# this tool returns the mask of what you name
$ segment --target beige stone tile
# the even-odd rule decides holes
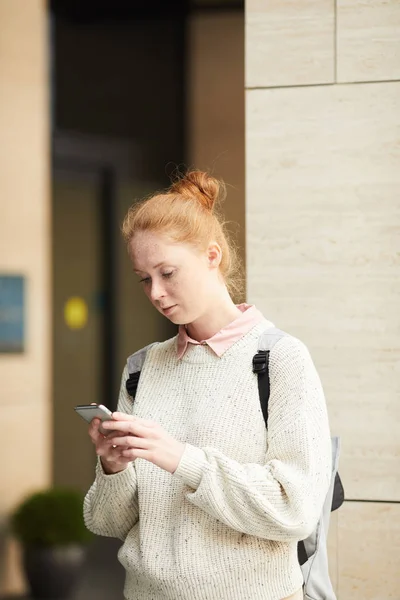
[[[2,410],[2,433],[0,441],[0,454],[3,458],[3,463],[8,468],[2,469],[0,481],[0,515],[4,516],[20,502],[27,493],[50,484],[51,470],[51,458],[50,454],[51,442],[49,431],[49,421],[51,417],[49,413],[49,407],[44,403],[34,405],[30,403],[25,406],[20,405],[10,406]]]
[[[264,0],[246,0],[246,38],[245,45],[246,67],[246,87],[261,87],[286,86],[334,82],[334,3],[330,0],[309,0],[280,2],[276,0],[268,2]]]
[[[400,379],[400,349],[388,353],[384,348],[325,348],[315,348],[314,357],[324,386],[328,404],[332,431],[341,436],[341,449],[340,470],[347,497],[353,499],[388,500],[399,501],[400,495],[399,465],[400,447],[399,431],[400,415],[398,386]]]
[[[377,81],[388,80],[395,80],[400,78],[400,4],[398,0],[338,0],[337,5],[337,78],[339,82]]]
[[[303,339],[311,351],[325,387],[333,432],[342,438],[341,470],[349,499],[400,500],[399,461],[400,383],[400,206],[398,201],[400,188],[398,115],[400,111],[400,82],[367,85],[247,91],[247,183],[246,204],[248,300],[257,304],[276,325]]]
[[[338,557],[339,565],[338,600],[396,600],[400,597],[399,593],[400,553],[400,504],[345,503],[338,513],[339,522],[338,535]]]
[[[48,13],[46,3],[41,0],[2,0],[0,4],[0,83],[1,95],[0,118],[0,160],[1,168],[0,191],[0,268],[2,273],[19,274],[26,276],[26,347],[23,355],[0,355],[0,409],[1,413],[0,468],[0,594],[19,590],[21,581],[17,573],[17,557],[3,536],[3,527],[9,510],[31,486],[42,486],[50,481],[49,439],[50,435],[50,324],[51,320],[50,273],[50,210],[49,193],[50,147],[48,81]]]
[[[26,3],[22,0],[0,2],[0,80],[1,98],[0,121],[0,162],[2,169],[0,188],[1,195],[0,244],[0,263],[2,273],[19,274],[26,277],[26,303],[25,352],[20,355],[2,355],[0,362],[0,407],[22,402],[32,398],[49,398],[50,335],[49,326],[51,321],[50,274],[50,236],[49,170],[50,166],[48,114],[49,107],[47,92],[48,80],[46,46],[48,16],[43,2],[37,1]]]

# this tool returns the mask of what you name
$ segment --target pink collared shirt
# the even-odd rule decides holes
[[[253,305],[244,303],[236,306],[243,313],[237,318],[210,338],[206,340],[198,341],[192,339],[188,334],[184,325],[180,325],[178,331],[177,354],[179,360],[183,357],[188,347],[188,343],[196,345],[207,344],[215,353],[219,358],[237,341],[252,329],[256,325],[264,319],[262,313]]]

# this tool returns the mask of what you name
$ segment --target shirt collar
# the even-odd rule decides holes
[[[189,336],[184,325],[179,325],[177,345],[177,356],[179,360],[184,356],[189,344],[198,345],[208,345],[218,357],[221,357],[232,345],[246,334],[256,325],[264,319],[262,313],[253,305],[243,303],[236,306],[242,313],[240,316],[223,328],[209,339],[200,341],[194,340]]]

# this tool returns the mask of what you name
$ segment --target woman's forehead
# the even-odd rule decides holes
[[[194,254],[193,250],[187,244],[174,242],[170,240],[165,236],[159,234],[155,234],[151,232],[138,232],[133,238],[130,243],[131,255],[135,270],[142,271],[157,268],[160,264],[175,260],[183,259],[185,257],[189,257],[189,254]]]
[[[158,234],[151,232],[139,232],[134,235],[130,243],[131,248],[133,255],[145,255],[163,253],[177,249],[184,245],[175,243],[164,235]]]

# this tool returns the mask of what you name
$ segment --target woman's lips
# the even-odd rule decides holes
[[[163,314],[167,316],[175,309],[177,305],[174,305],[167,308],[162,309]]]

